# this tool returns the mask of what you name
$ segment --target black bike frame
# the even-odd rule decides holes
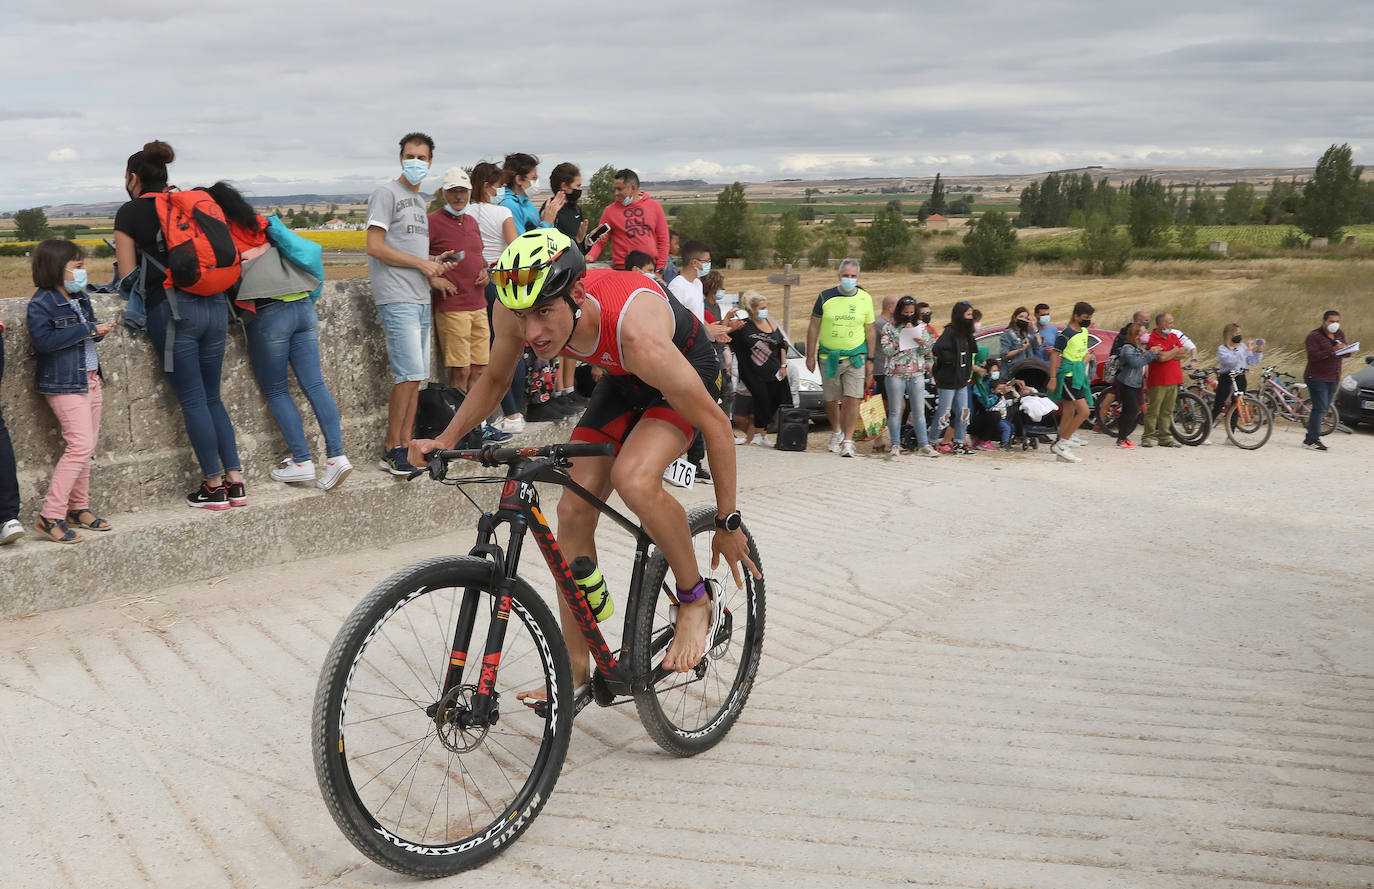
[[[541,509],[535,482],[554,483],[579,496],[636,538],[636,548],[624,619],[628,630],[630,617],[640,608],[641,586],[652,540],[644,529],[577,483],[562,467],[543,459],[510,465],[497,511],[479,517],[477,541],[468,554],[489,561],[492,567],[491,589],[499,591],[497,609],[485,640],[479,679],[471,702],[472,716],[479,724],[487,721],[510,609],[510,587],[515,580],[526,532],[531,531],[562,597],[587,642],[598,673],[610,695],[630,695],[633,683],[627,668],[610,649],[581,588],[576,584],[569,566]],[[468,659],[480,596],[476,590],[464,591],[442,695],[459,685]],[[503,523],[511,527],[505,550],[497,543],[496,532]]]

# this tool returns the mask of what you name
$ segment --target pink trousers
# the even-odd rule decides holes
[[[54,470],[41,512],[42,516],[51,520],[65,518],[67,512],[89,508],[90,468],[99,433],[103,400],[101,382],[97,372],[88,370],[88,392],[45,396],[59,423],[66,445],[65,450]]]

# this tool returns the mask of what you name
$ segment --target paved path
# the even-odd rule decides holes
[[[1370,887],[1374,877],[1374,699],[1370,435],[1338,438],[1330,455],[1309,455],[1285,433],[1256,455],[1223,447],[1122,455],[1096,436],[1083,466],[1058,466],[1041,454],[889,461],[739,449],[746,483],[740,504],[765,554],[769,596],[764,665],[745,714],[725,743],[693,761],[666,757],[642,734],[631,707],[588,711],[578,720],[567,767],[545,811],[519,843],[481,871],[436,885],[690,887],[1133,887]],[[389,571],[429,554],[465,549],[470,531],[436,539],[273,568],[0,623],[0,885],[7,887],[351,887],[412,884],[364,860],[339,834],[318,797],[307,736],[318,663],[354,601]],[[602,553],[613,587],[628,550],[609,544]]]

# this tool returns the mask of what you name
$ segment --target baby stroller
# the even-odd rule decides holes
[[[1037,449],[1042,442],[1049,444],[1058,433],[1059,408],[1035,420],[1026,412],[1018,399],[1009,413],[1015,432],[1023,450]],[[1048,393],[1050,380],[1049,367],[1043,360],[1030,358],[1017,364],[1010,377],[1020,380],[1044,396]]]

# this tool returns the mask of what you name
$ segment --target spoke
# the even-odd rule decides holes
[[[415,712],[417,708],[409,708],[405,710],[387,714],[365,718],[343,724],[345,728],[359,725],[383,719],[387,719]],[[418,712],[424,712],[422,709]]]
[[[402,654],[392,638],[385,624],[380,630],[379,635],[387,641],[395,655],[411,674],[422,689],[427,689],[427,683],[419,675],[406,657]],[[404,694],[405,692],[393,682],[390,683]],[[388,682],[392,681],[388,678]]]
[[[421,835],[422,844],[427,837],[429,828],[433,821],[434,815],[437,810],[440,796],[446,793],[447,784],[445,783],[440,787],[440,792],[436,794],[434,804],[431,808],[429,816]],[[450,770],[451,764],[455,754],[450,750],[448,758],[445,764],[445,772],[444,776],[446,780]]]
[[[422,706],[411,697],[402,695],[394,695],[358,689],[349,689],[349,696],[351,698],[357,695],[364,695],[380,697],[395,700],[402,700],[412,703],[418,709],[424,710],[426,706]]]
[[[360,792],[402,759],[416,746],[422,743],[426,738],[420,738],[389,747],[385,747],[368,753],[350,755],[350,761],[355,762],[364,757],[370,756],[393,749],[404,745],[407,749],[402,751],[394,760],[367,780],[364,784],[356,786],[356,790]]]
[[[425,653],[427,647],[421,641],[412,619],[409,606],[402,609],[402,613],[424,664],[429,670],[436,696],[441,695],[442,683]],[[426,599],[432,594],[426,593]]]

